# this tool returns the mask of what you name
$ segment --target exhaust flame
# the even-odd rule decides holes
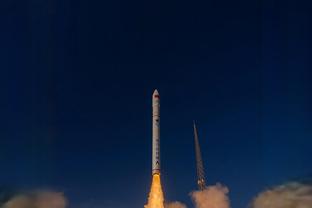
[[[154,174],[152,179],[152,183],[151,188],[148,199],[148,201],[147,205],[144,206],[144,208],[164,208],[164,198],[162,189],[161,184],[160,175],[158,174]]]

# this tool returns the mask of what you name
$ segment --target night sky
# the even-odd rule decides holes
[[[168,201],[178,200],[192,207],[188,193],[196,188],[196,179],[192,121],[197,121],[207,181],[210,185],[219,182],[229,187],[232,208],[244,208],[255,195],[269,187],[294,179],[310,176],[312,172],[312,65],[312,19],[310,13],[312,6],[308,1],[244,0],[183,1],[179,0],[165,1],[131,1],[115,0],[93,1],[61,0],[37,0],[19,1],[5,0],[0,2],[0,59],[1,79],[0,181],[0,185],[17,189],[29,189],[44,187],[63,191],[69,199],[72,208],[139,208],[146,203],[151,180],[151,101],[153,90],[158,88],[161,98],[161,142],[162,178],[165,196]]]

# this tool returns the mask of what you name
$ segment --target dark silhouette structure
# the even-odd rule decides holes
[[[205,175],[204,170],[201,153],[198,137],[198,135],[196,125],[194,120],[193,124],[194,128],[194,137],[195,149],[196,159],[197,177],[197,183],[199,190],[204,190],[206,186],[205,181]]]

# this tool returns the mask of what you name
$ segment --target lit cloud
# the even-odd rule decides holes
[[[278,186],[260,193],[253,201],[250,206],[252,208],[312,208],[312,186],[308,184],[304,184],[295,182],[291,182],[284,185]]]

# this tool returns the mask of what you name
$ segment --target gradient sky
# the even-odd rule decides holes
[[[74,208],[139,208],[146,204],[151,178],[151,94],[156,87],[161,95],[161,137],[162,177],[165,195],[167,201],[178,200],[192,206],[188,193],[196,188],[196,180],[192,124],[194,118],[197,122],[208,184],[223,183],[229,187],[232,208],[244,208],[257,193],[269,187],[294,179],[309,176],[312,171],[312,78],[311,65],[312,51],[311,4],[303,1],[249,0],[180,1],[130,1],[116,0],[94,1],[60,0],[39,0],[17,1],[5,0],[0,3],[0,35],[1,101],[0,162],[2,166],[0,174],[0,185],[16,188],[48,187],[63,190]]]

